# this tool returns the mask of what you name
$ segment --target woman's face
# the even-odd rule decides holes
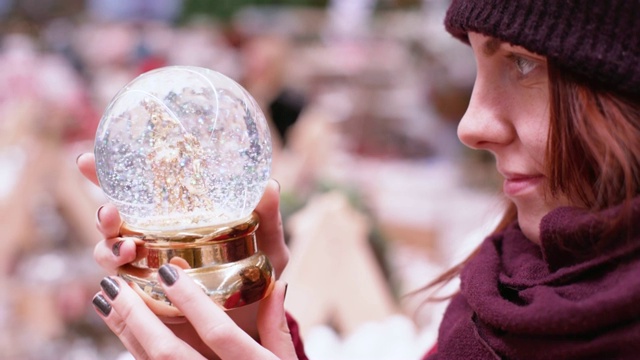
[[[545,195],[546,178],[544,162],[549,125],[549,96],[547,71],[545,58],[520,48],[477,33],[469,33],[469,39],[477,62],[477,75],[469,106],[458,127],[458,136],[463,143],[471,148],[488,150],[495,156],[497,169],[504,178],[503,189],[505,194],[517,207],[519,224],[523,232],[531,240],[539,244],[539,225],[542,217],[555,208],[569,204],[565,197],[555,198]]]

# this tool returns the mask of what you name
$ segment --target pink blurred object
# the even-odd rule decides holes
[[[87,91],[80,77],[65,59],[57,55],[43,53],[38,51],[37,46],[34,40],[25,35],[13,34],[5,38],[0,55],[0,112],[5,112],[7,108],[19,104],[30,103],[45,109],[44,113],[59,115],[65,123],[61,125],[61,136],[66,140],[76,140],[90,138],[95,131],[97,124],[97,114],[91,105]],[[45,128],[50,128],[52,124],[42,124]],[[48,120],[57,116],[47,116]],[[5,118],[0,121],[11,121]]]

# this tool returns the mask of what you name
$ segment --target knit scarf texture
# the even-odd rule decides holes
[[[544,217],[541,223],[541,245],[535,244],[526,238],[516,223],[485,240],[480,247],[479,251],[461,271],[461,292],[453,298],[446,311],[440,328],[436,350],[425,358],[430,360],[441,359],[640,359],[640,198],[636,198],[632,204],[634,218],[618,233],[605,232],[605,223],[620,210],[620,206],[595,214],[580,209],[567,207],[555,209]]]

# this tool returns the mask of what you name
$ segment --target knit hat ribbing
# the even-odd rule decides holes
[[[447,12],[444,25],[449,33],[468,43],[467,35],[469,31],[478,32],[524,48],[535,53],[545,56],[562,70],[570,73],[580,80],[601,85],[609,89],[634,96],[640,95],[640,0],[453,0]]]

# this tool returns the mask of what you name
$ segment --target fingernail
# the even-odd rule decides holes
[[[78,161],[80,157],[84,155],[84,153],[80,153],[77,157],[76,160],[76,164],[78,164]]]
[[[174,284],[178,279],[178,274],[177,270],[172,267],[171,265],[167,264],[159,268],[158,272],[162,280],[166,285],[170,286]]]
[[[274,179],[273,179],[277,185],[278,187],[278,191],[280,194],[281,190],[281,186],[278,180]]]
[[[96,212],[96,221],[97,225],[100,225],[100,213],[104,206],[105,205],[101,206],[100,206]]]
[[[93,299],[92,302],[94,306],[102,315],[106,317],[110,314],[112,308],[110,304],[107,301],[101,294],[97,294]]]
[[[112,252],[114,256],[119,256],[120,254],[120,249],[124,241],[117,241],[117,242],[113,244],[112,248]]]
[[[285,283],[285,287],[284,291],[283,298],[286,298],[286,296],[288,288],[288,283]]]
[[[109,277],[105,277],[100,283],[101,286],[104,291],[111,300],[115,299],[119,292],[119,287],[117,282],[113,279]]]

